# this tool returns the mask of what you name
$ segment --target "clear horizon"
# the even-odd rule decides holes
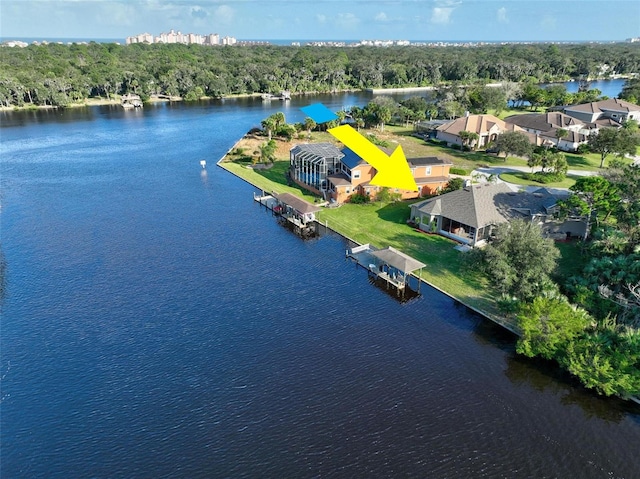
[[[266,41],[296,41],[301,40],[338,41],[349,39],[405,40],[431,42],[471,41],[476,42],[618,42],[640,36],[640,2],[633,0],[607,0],[605,9],[600,0],[397,0],[354,0],[347,2],[336,0],[317,0],[313,3],[301,0],[153,0],[2,0],[2,38],[120,39],[146,32],[154,35],[173,29],[188,33],[217,33],[241,39],[262,39]]]

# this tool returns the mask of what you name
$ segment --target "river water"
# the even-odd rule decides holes
[[[303,242],[252,201],[253,187],[213,165],[240,135],[281,107],[290,121],[303,119],[298,107],[320,100],[332,109],[367,102],[363,94],[297,98],[287,105],[246,100],[193,104],[158,104],[137,112],[105,107],[53,112],[2,113],[0,156],[2,160],[2,249],[7,265],[1,331],[1,474],[2,478],[423,477],[454,478],[640,478],[640,408],[617,400],[596,397],[550,365],[514,355],[514,337],[436,291],[424,286],[420,297],[404,304],[369,282],[365,271],[344,260],[345,240],[334,234]],[[198,164],[202,158],[209,162],[205,171]]]

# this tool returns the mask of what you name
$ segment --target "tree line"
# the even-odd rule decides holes
[[[632,43],[564,45],[529,44],[491,45],[472,48],[456,47],[393,47],[389,48],[361,47],[356,48],[257,46],[212,48],[198,45],[137,44],[125,46],[92,42],[88,44],[59,44],[33,45],[23,48],[0,47],[0,103],[4,106],[45,105],[62,106],[92,98],[106,98],[129,93],[138,94],[144,99],[154,95],[178,96],[186,99],[287,90],[294,92],[328,92],[352,89],[502,82],[535,83],[601,76],[612,70],[623,75],[640,71],[640,47]]]

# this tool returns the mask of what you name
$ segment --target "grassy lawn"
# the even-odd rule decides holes
[[[520,185],[559,188],[569,188],[575,184],[577,177],[572,175],[567,175],[563,181],[559,182],[544,184],[529,180],[523,177],[525,173],[523,172],[517,172],[513,173],[503,173],[498,176],[505,182]]]
[[[368,243],[381,248],[392,246],[428,265],[422,272],[422,278],[452,295],[458,299],[481,310],[496,314],[497,310],[483,278],[478,275],[464,271],[463,262],[464,254],[453,249],[456,243],[443,237],[418,232],[406,224],[410,212],[409,203],[400,202],[391,204],[374,203],[361,205],[345,204],[339,208],[322,210],[318,215],[322,224],[326,221],[329,227],[362,244]]]
[[[295,194],[310,202],[314,202],[316,197],[296,185],[287,186],[284,174],[289,165],[289,161],[276,161],[273,167],[267,170],[256,170],[249,168],[244,164],[237,162],[221,162],[219,165],[230,172],[244,179],[258,188],[269,194],[273,192],[279,193],[283,193],[287,192]]]

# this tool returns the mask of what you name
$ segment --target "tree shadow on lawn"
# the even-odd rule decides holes
[[[381,206],[377,211],[378,217],[382,220],[389,222],[400,224],[405,224],[410,217],[410,205],[415,201],[411,200],[411,202],[403,201],[389,203],[384,206]]]
[[[586,157],[574,155],[565,154],[565,157],[570,168],[573,167],[577,167],[581,166],[584,167],[588,167],[592,166],[592,165]]]

